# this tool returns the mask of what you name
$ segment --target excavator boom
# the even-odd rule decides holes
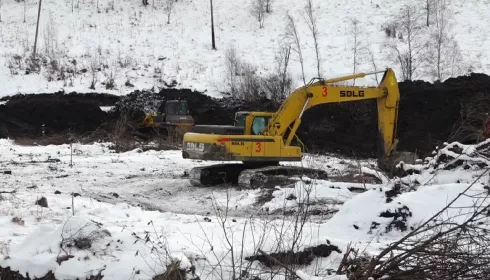
[[[312,107],[323,104],[345,102],[360,101],[370,99],[377,99],[378,119],[378,127],[380,139],[383,143],[381,148],[384,155],[388,157],[393,149],[393,146],[396,142],[396,131],[399,103],[400,96],[397,82],[395,74],[392,69],[387,69],[380,83],[377,87],[363,87],[334,85],[333,83],[345,81],[351,79],[362,77],[380,72],[368,73],[364,73],[328,80],[321,80],[307,85],[296,90],[290,94],[268,124],[263,133],[265,135],[280,135],[285,137],[285,146],[290,144],[301,122],[301,118],[304,112]]]

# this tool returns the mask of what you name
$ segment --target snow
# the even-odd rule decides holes
[[[177,0],[168,25],[163,1],[156,1],[145,8],[140,1],[119,0],[100,0],[68,1],[44,0],[41,12],[37,53],[41,57],[50,57],[40,74],[26,73],[26,59],[33,51],[38,6],[36,1],[25,1],[25,17],[23,2],[8,0],[2,2],[0,30],[0,91],[2,96],[24,93],[54,92],[63,89],[67,92],[104,92],[123,95],[137,89],[149,89],[163,87],[175,80],[178,88],[191,88],[219,98],[226,89],[226,50],[231,46],[236,47],[238,56],[241,60],[255,64],[260,75],[274,72],[275,56],[285,32],[285,16],[290,13],[297,22],[305,63],[306,81],[316,76],[316,59],[309,30],[301,14],[304,5],[290,0],[276,0],[272,5],[272,13],[266,16],[263,29],[251,13],[252,1],[235,1],[213,0],[217,50],[212,50],[209,1]],[[387,20],[398,16],[400,7],[409,0],[388,2],[379,0],[330,0],[326,1],[314,1],[314,10],[318,18],[320,55],[322,63],[321,75],[326,79],[352,73],[352,44],[353,38],[349,19],[357,19],[361,28],[359,42],[371,48],[378,70],[387,67],[394,68],[400,79],[401,71],[382,46],[385,36],[383,27]],[[455,26],[451,28],[462,52],[464,72],[469,68],[476,72],[488,73],[490,68],[490,40],[486,22],[490,9],[489,1],[470,0],[465,2],[453,1],[454,19]],[[295,86],[301,85],[301,67],[294,53],[290,64]],[[371,72],[373,68],[370,57],[366,56],[358,59],[357,71]],[[434,77],[424,68],[414,78],[432,81]],[[369,85],[375,82],[374,76],[360,80],[356,83]],[[114,77],[115,89],[107,88],[103,83]],[[96,80],[95,89],[90,88],[94,72]],[[70,68],[80,73],[73,76],[69,73]],[[50,68],[58,69],[53,75],[48,73]],[[51,60],[57,61],[57,67],[52,67]],[[64,67],[64,78],[59,75]]]
[[[105,112],[108,112],[114,108],[114,106],[100,106],[100,109]]]
[[[307,155],[302,165],[321,168],[334,175],[341,171],[362,169],[367,174],[376,174],[381,183],[357,183],[337,180],[335,176],[327,180],[313,180],[305,178],[289,186],[278,186],[272,190],[270,200],[260,202],[263,189],[241,189],[212,187],[204,188],[192,187],[182,175],[193,166],[201,166],[204,162],[181,159],[180,151],[135,150],[123,153],[115,153],[110,149],[111,143],[73,144],[73,155],[69,145],[22,146],[5,139],[0,141],[0,167],[3,171],[0,206],[0,265],[34,277],[41,277],[51,270],[58,279],[80,279],[101,273],[105,279],[149,279],[164,272],[171,262],[179,262],[181,268],[211,279],[231,279],[231,265],[230,249],[233,245],[235,261],[256,254],[259,248],[266,252],[273,252],[279,248],[288,248],[294,236],[294,215],[284,217],[281,213],[301,209],[306,201],[311,204],[311,208],[329,212],[328,215],[311,216],[305,225],[298,249],[329,243],[335,245],[343,252],[349,243],[367,253],[375,254],[436,213],[468,187],[482,170],[429,170],[428,165],[421,163],[420,172],[403,178],[388,179],[372,168],[372,160],[358,162],[329,155],[321,156]],[[343,255],[333,251],[328,258],[319,258],[316,264],[299,267],[296,272],[301,279],[347,279],[342,275],[327,275],[325,267],[336,270]],[[475,195],[487,191],[485,187],[489,176],[480,177],[470,189],[467,196],[462,196],[454,206],[461,208],[448,209],[442,217],[458,215],[458,219],[463,219],[462,207],[474,205]],[[381,213],[388,211],[392,213],[401,209],[406,215],[406,231],[389,227],[394,218],[380,217]],[[412,187],[387,200],[386,192],[401,181]],[[251,264],[251,271],[260,271],[266,269],[256,261]],[[40,197],[47,198],[48,209],[35,204]],[[476,146],[466,146],[472,155],[476,154]],[[449,149],[442,148],[438,153],[450,153]],[[364,189],[354,193],[350,188]],[[89,239],[90,245],[81,241]],[[424,180],[430,175],[433,180]]]

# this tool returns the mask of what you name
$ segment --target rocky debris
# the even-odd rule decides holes
[[[407,224],[408,218],[408,217],[412,217],[412,214],[410,210],[407,206],[403,206],[399,208],[397,208],[393,213],[389,210],[383,212],[379,215],[380,217],[392,219],[392,220],[387,226],[385,229],[386,233],[390,232],[394,229],[396,229],[402,232],[406,231],[408,228]]]
[[[123,113],[127,113],[133,120],[142,120],[146,112],[164,113],[165,101],[169,100],[184,99],[188,102],[190,114],[194,117],[196,124],[231,124],[233,121],[233,116],[234,112],[224,106],[225,100],[215,99],[203,93],[198,92],[186,89],[176,89],[171,88],[163,89],[157,93],[149,91],[136,91],[123,97],[115,104],[115,108],[112,117],[117,118]]]
[[[0,274],[2,277],[2,279],[6,279],[25,280],[29,280],[33,279],[40,280],[57,280],[53,272],[49,271],[46,275],[40,278],[31,278],[28,272],[25,278],[20,272],[16,271],[12,271],[10,267],[5,267],[7,268],[0,267]],[[103,278],[103,277],[100,272],[98,275],[94,275],[87,278],[85,279],[88,280],[99,280]],[[62,258],[61,258],[59,258],[59,261],[60,265],[63,260]],[[69,256],[65,258],[70,258]]]
[[[397,184],[394,185],[392,189],[385,192],[386,199],[386,203],[393,201],[393,198],[396,197],[402,193],[401,186],[401,185],[397,183]]]
[[[159,112],[160,104],[165,100],[156,93],[149,91],[140,91],[138,90],[125,96],[115,103],[114,116],[116,117],[126,113],[131,119],[141,121],[144,117],[145,112]]]
[[[328,257],[332,252],[343,253],[337,246],[327,243],[329,244],[321,244],[317,246],[305,248],[303,251],[295,252],[290,251],[288,252],[270,253],[269,255],[284,265],[288,266],[291,265],[303,265],[305,266],[311,264],[315,258],[324,257]],[[252,262],[256,260],[268,267],[275,267],[277,264],[269,258],[264,255],[260,254],[247,257],[245,259]]]
[[[437,170],[453,170],[462,169],[466,170],[470,169],[473,170],[484,169],[490,167],[490,139],[489,139],[473,145],[466,145],[458,142],[444,143],[442,147],[438,148],[433,152],[433,156],[425,158],[424,161],[418,164],[410,164],[400,163],[399,166],[402,171],[406,174],[419,174],[423,171],[433,173]]]
[[[48,203],[46,198],[44,197],[42,197],[36,201],[35,205],[38,205],[42,207],[48,208]]]

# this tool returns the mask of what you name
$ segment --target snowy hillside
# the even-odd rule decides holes
[[[306,1],[272,0],[271,13],[266,13],[262,29],[252,11],[254,0],[239,1],[213,0],[217,50],[211,50],[210,1],[180,0],[175,2],[167,25],[166,0],[149,0],[149,5],[145,7],[140,0],[43,0],[37,52],[40,59],[40,74],[33,73],[35,64],[28,59],[33,50],[38,2],[33,0],[3,0],[0,9],[0,92],[2,96],[20,93],[52,92],[57,90],[88,92],[94,81],[93,91],[124,94],[136,89],[150,89],[177,82],[179,86],[204,91],[214,96],[220,96],[220,92],[228,90],[226,58],[227,50],[233,46],[239,60],[256,65],[258,75],[277,72],[275,56],[284,45],[287,13],[293,16],[298,32],[303,57],[306,80],[317,76],[315,51],[312,37],[303,13]],[[388,21],[401,18],[400,9],[405,2],[417,3],[421,9],[420,23],[423,27],[425,19],[423,1],[339,0],[313,0],[313,11],[317,21],[319,53],[321,61],[321,77],[331,77],[353,73],[353,47],[357,45],[356,72],[373,70],[375,63],[377,68],[394,67],[400,79],[402,72],[389,48],[382,45],[389,41],[385,31]],[[490,40],[488,36],[487,19],[490,12],[490,0],[453,1],[449,6],[452,19],[447,29],[459,45],[463,61],[445,65],[445,69],[453,74],[463,74],[469,71],[490,73]],[[301,66],[293,46],[289,68],[293,76],[294,87],[301,85]],[[421,65],[414,74],[413,79],[434,80],[434,66]],[[443,56],[453,59],[457,57],[452,48],[445,51]],[[358,19],[357,32],[353,32],[352,19]],[[423,28],[421,37],[431,37],[427,28]],[[370,78],[365,82],[373,83],[374,79]],[[406,34],[401,33],[402,37],[406,41]],[[421,62],[428,60],[420,57]],[[400,49],[404,47],[400,40]]]

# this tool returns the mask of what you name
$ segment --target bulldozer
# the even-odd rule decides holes
[[[401,161],[408,163],[414,163],[417,156],[413,153],[395,151],[398,141],[396,137],[399,105],[400,96],[396,76],[393,69],[389,68],[384,71],[379,71],[368,73],[362,73],[331,79],[314,78],[307,84],[293,91],[284,101],[276,112],[237,112],[234,125],[227,126],[213,125],[203,125],[195,126],[192,132],[184,133],[182,155],[184,159],[190,159],[208,161],[235,162],[194,168],[189,172],[192,185],[215,185],[225,183],[251,184],[258,178],[264,179],[263,174],[272,173],[297,174],[312,171],[290,165],[280,166],[279,162],[301,162],[306,148],[296,134],[301,123],[301,119],[305,111],[317,105],[342,102],[352,102],[373,99],[377,99],[378,125],[378,166],[381,170],[390,171],[394,170],[395,165]],[[378,86],[343,86],[338,83],[379,73],[384,73],[383,77]],[[316,174],[322,175],[320,170]]]
[[[194,119],[190,114],[187,101],[180,99],[175,100],[167,100],[165,104],[164,113],[147,112],[143,120],[136,123],[133,135],[147,139],[148,139],[151,134],[162,135],[169,137],[175,136],[179,139],[179,135],[183,135],[184,133],[192,131],[192,127],[194,126]]]

